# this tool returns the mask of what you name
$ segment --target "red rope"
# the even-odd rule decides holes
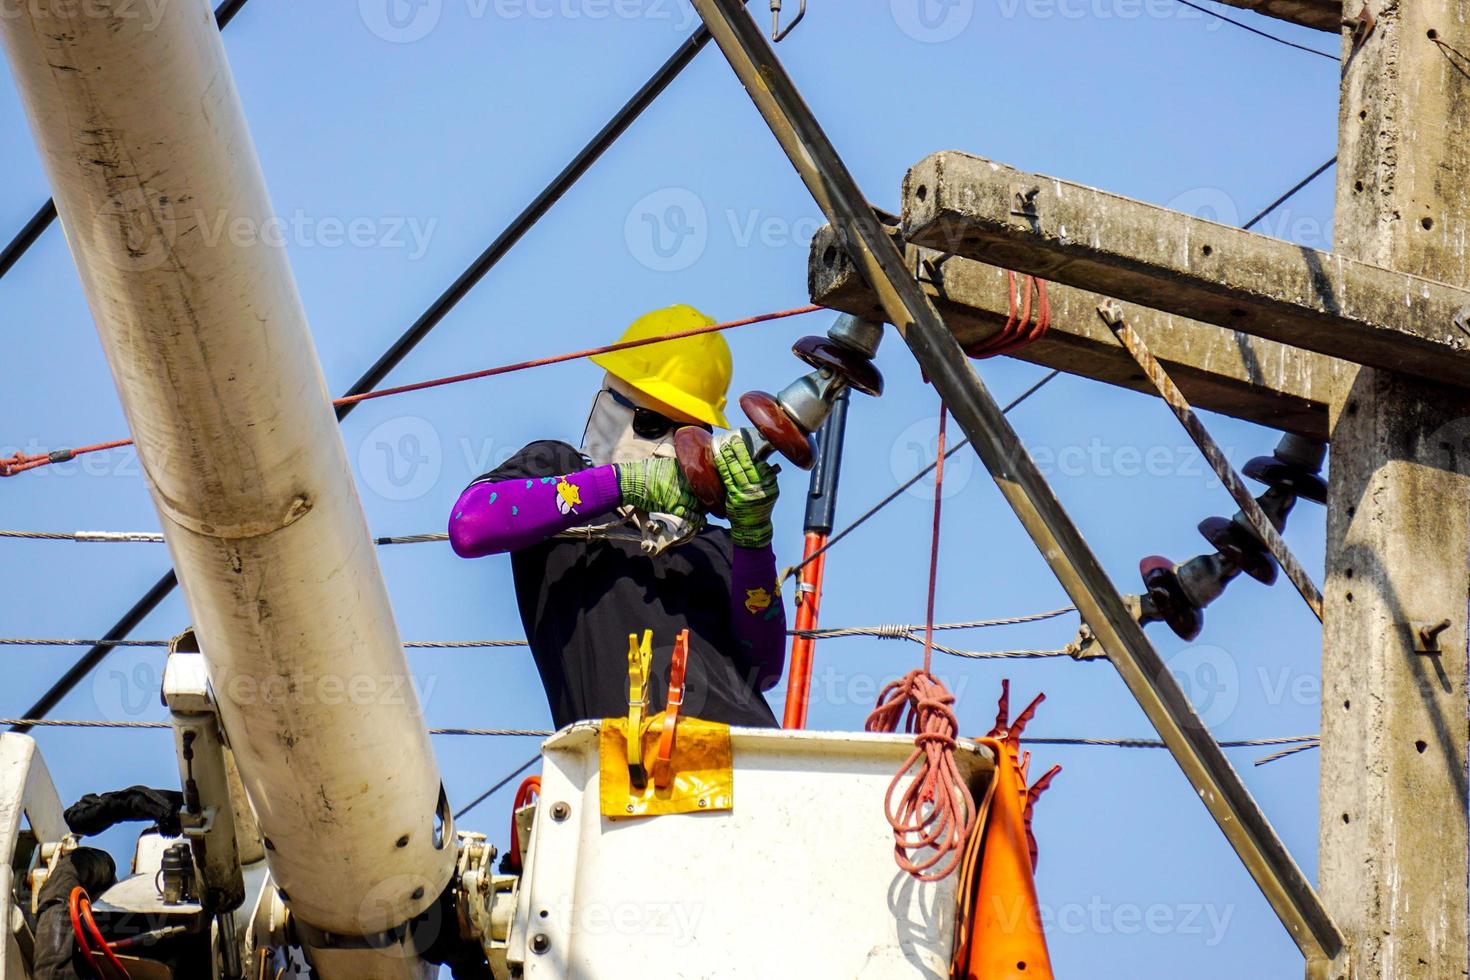
[[[522,848],[515,816],[516,812],[540,795],[541,779],[540,775],[532,775],[525,778],[517,790],[513,800],[510,831],[510,848],[508,853],[507,866],[513,873],[519,874],[523,868],[523,859]]]
[[[1041,339],[1050,329],[1051,313],[1046,281],[1029,275],[1022,278],[1020,289],[1022,296],[1018,299],[1016,273],[1007,269],[1008,317],[1000,331],[965,348],[966,353],[973,358],[988,358],[1012,353]],[[1036,305],[1036,315],[1033,321],[1033,297]]]
[[[79,886],[72,889],[69,898],[69,911],[77,947],[93,972],[101,977],[104,972],[94,958],[89,936],[97,945],[97,952],[101,952],[109,966],[107,973],[114,972],[118,980],[130,980],[129,973],[106,941],[96,923],[86,891]]]
[[[801,307],[759,315],[641,339],[627,341],[440,378],[333,399],[332,406],[338,407],[359,402],[511,373],[674,340],[722,331],[823,310],[814,304]],[[8,477],[54,463],[68,461],[82,455],[132,445],[134,440],[124,439],[71,449],[63,449],[44,454],[27,455],[17,452],[14,456],[0,460],[0,477]]]
[[[895,857],[900,869],[921,881],[936,881],[951,875],[962,862],[976,816],[975,802],[954,755],[958,725],[953,709],[955,698],[931,672],[934,616],[940,537],[947,410],[941,405],[938,437],[933,526],[931,542],[923,667],[884,687],[864,727],[871,732],[895,732],[902,721],[906,732],[915,734],[915,748],[890,783],[885,798],[885,814],[894,831]],[[918,766],[907,787],[900,793],[900,783]]]

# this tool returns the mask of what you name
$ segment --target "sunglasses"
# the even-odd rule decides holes
[[[654,410],[640,406],[612,388],[603,389],[619,405],[633,412],[632,430],[638,437],[646,439],[659,439],[680,428],[690,424],[674,420]],[[699,427],[708,429],[707,425]]]

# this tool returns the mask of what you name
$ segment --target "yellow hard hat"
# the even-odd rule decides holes
[[[609,373],[650,397],[691,417],[715,427],[728,428],[729,424],[723,412],[732,375],[732,356],[723,335],[707,333],[594,356],[589,359]],[[619,341],[636,340],[713,325],[716,321],[690,306],[679,304],[647,313],[632,322]]]

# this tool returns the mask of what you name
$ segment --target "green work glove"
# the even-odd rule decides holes
[[[650,458],[629,463],[619,463],[615,465],[622,502],[647,513],[665,513],[681,519],[696,519],[702,515],[703,508],[686,481],[676,459],[670,458]]]
[[[771,543],[773,536],[771,516],[778,497],[777,468],[764,461],[753,458],[743,437],[736,433],[715,442],[715,464],[727,491],[726,509],[730,521],[732,539],[737,546],[748,548],[763,548]]]

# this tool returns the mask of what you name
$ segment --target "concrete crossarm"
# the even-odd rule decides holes
[[[1328,437],[1327,404],[1336,386],[1351,378],[1354,365],[1291,347],[1144,308],[1129,310],[1129,322],[1143,335],[1194,406],[1319,439]],[[1071,287],[1049,284],[1052,325],[1047,336],[1012,357],[1149,394],[1157,392],[1096,315],[1101,296]],[[1004,326],[1009,310],[1006,272],[998,267],[904,243],[905,259],[961,344],[966,346],[991,335]],[[809,288],[813,303],[880,321],[884,318],[876,298],[829,225],[814,237],[809,266]]]
[[[1025,173],[984,159],[952,151],[933,154],[911,169],[904,182],[902,229],[908,241],[1157,309],[1350,361],[1470,388],[1470,290],[1374,266],[1049,177]]]
[[[1223,3],[1315,29],[1336,33],[1340,31],[1344,8],[1341,0],[1221,0]]]

